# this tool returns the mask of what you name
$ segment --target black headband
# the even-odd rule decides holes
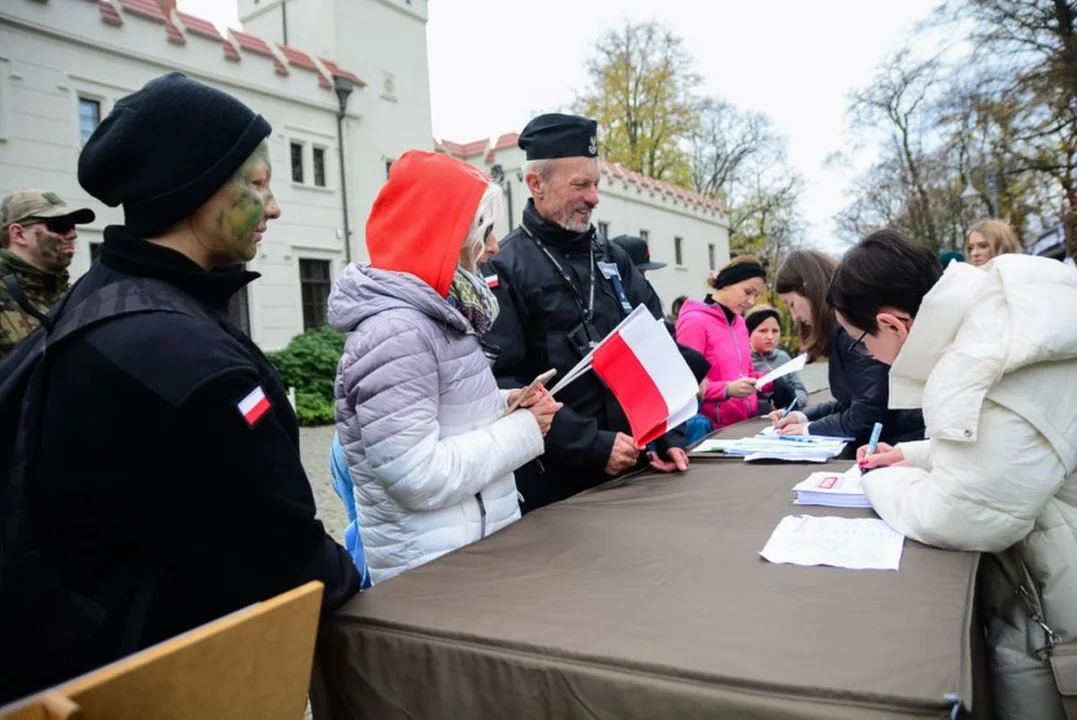
[[[780,315],[777,310],[770,308],[765,308],[751,313],[746,316],[745,320],[749,334],[753,333],[755,329],[769,318],[774,318],[778,323],[780,328],[781,322]]]
[[[725,268],[719,272],[715,279],[715,288],[719,289],[747,280],[758,277],[766,279],[766,270],[759,263],[745,262],[730,266]]]

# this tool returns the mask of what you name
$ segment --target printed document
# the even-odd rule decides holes
[[[861,473],[858,465],[854,464],[845,473],[813,473],[805,480],[793,486],[794,504],[839,507],[868,508],[870,504],[864,494],[861,482]]]
[[[858,518],[820,517],[793,515],[782,519],[759,554],[772,563],[808,566],[822,565],[852,569],[898,570],[905,538],[878,519]]]

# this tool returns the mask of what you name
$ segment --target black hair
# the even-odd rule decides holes
[[[915,317],[925,296],[942,276],[942,267],[935,255],[926,248],[908,238],[898,230],[887,228],[871,233],[845,254],[831,282],[826,301],[835,310],[841,313],[850,324],[871,334],[878,332],[876,317],[883,308],[895,308]]]

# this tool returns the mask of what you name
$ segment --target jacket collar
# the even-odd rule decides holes
[[[973,442],[977,435],[979,415],[985,396],[1001,371],[1005,354],[1003,337],[990,344],[972,343],[957,340],[971,312],[984,300],[984,294],[991,279],[987,272],[964,263],[951,263],[938,283],[924,298],[906,341],[891,367],[889,405],[893,409],[924,408],[928,435],[935,438]],[[930,408],[924,406],[925,396],[931,399]]]
[[[550,246],[562,249],[575,246],[587,248],[595,238],[596,230],[592,224],[584,233],[568,230],[542,216],[535,207],[533,199],[529,199],[523,211],[522,222],[524,230],[537,239]]]
[[[226,310],[229,301],[234,294],[255,279],[261,277],[259,273],[248,271],[240,265],[224,266],[208,271],[179,252],[146,241],[129,234],[124,226],[108,226],[104,232],[105,240],[101,250],[101,262],[112,270],[136,277],[149,277],[168,282],[198,300],[217,309]]]

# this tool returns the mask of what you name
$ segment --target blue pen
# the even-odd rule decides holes
[[[794,398],[792,402],[789,405],[783,412],[780,419],[785,419],[794,409],[798,403],[798,398]]]
[[[883,428],[882,423],[876,422],[873,427],[865,455],[865,459],[876,452],[877,447]],[[861,474],[867,472],[865,468],[861,466]]]

